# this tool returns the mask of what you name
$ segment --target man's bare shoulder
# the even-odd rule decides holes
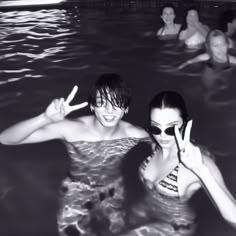
[[[74,119],[64,119],[64,120],[60,122],[60,126],[58,128],[62,129],[66,140],[68,141],[72,141],[83,140],[85,139],[88,133],[88,129],[91,118],[90,116],[83,116],[85,117],[81,117]]]

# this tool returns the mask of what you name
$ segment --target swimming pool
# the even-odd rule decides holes
[[[132,88],[133,100],[127,119],[139,125],[145,125],[147,118],[147,105],[150,99],[155,93],[164,89],[173,89],[181,92],[186,99],[189,110],[194,120],[193,136],[197,141],[210,147],[215,154],[228,186],[235,196],[236,192],[236,177],[234,173],[234,168],[236,151],[235,147],[236,115],[235,93],[232,87],[223,91],[217,91],[214,87],[207,91],[201,91],[201,73],[203,65],[193,65],[179,72],[171,72],[173,68],[199,52],[187,50],[174,40],[166,41],[156,39],[155,34],[160,22],[156,4],[154,8],[132,5],[123,7],[82,8],[51,9],[36,11],[2,12],[0,16],[0,52],[0,90],[1,130],[16,122],[43,112],[48,103],[55,97],[66,96],[75,83],[79,86],[77,101],[86,101],[88,87],[98,75],[104,72],[116,72],[121,74]],[[0,219],[2,223],[0,229],[1,235],[6,235],[5,230],[20,235],[56,235],[56,227],[57,191],[69,165],[68,159],[64,147],[55,141],[49,143],[11,147],[1,146],[0,184],[1,188],[0,203]],[[200,229],[200,235],[220,235],[233,236],[233,232],[218,215],[212,204],[203,197],[202,205],[205,210]],[[208,22],[210,26],[214,27],[216,23],[216,18],[222,7],[210,7],[201,5],[202,18]],[[76,115],[89,114],[89,108],[79,111]],[[177,21],[181,20],[184,9],[180,9]],[[209,94],[217,95],[207,99]]]

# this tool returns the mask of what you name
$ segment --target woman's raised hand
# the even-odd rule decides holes
[[[180,161],[189,169],[194,172],[200,170],[203,166],[203,161],[201,152],[199,148],[191,143],[190,140],[190,136],[192,125],[192,120],[190,121],[188,121],[184,135],[184,138],[182,138],[182,137],[179,130],[177,126],[175,126],[175,135],[179,152]]]
[[[73,111],[80,109],[88,105],[87,101],[76,105],[71,106],[70,103],[73,99],[78,90],[78,86],[74,86],[72,90],[66,99],[67,100],[63,99],[65,98],[55,99],[50,103],[45,112],[45,116],[54,122],[60,121],[64,119],[65,117],[66,116]]]

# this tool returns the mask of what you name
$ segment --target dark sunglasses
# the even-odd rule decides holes
[[[156,126],[150,126],[148,129],[149,132],[154,135],[160,135],[162,131],[161,129]],[[170,136],[174,136],[175,135],[174,126],[173,126],[166,128],[164,131],[165,134]],[[178,129],[181,131],[182,127],[182,126]]]

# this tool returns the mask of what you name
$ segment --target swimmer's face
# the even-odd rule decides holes
[[[175,13],[173,8],[171,7],[165,7],[162,12],[161,18],[165,24],[172,24],[174,20],[175,16]]]
[[[194,25],[195,22],[199,22],[199,16],[197,11],[195,10],[189,10],[187,14],[186,20],[187,24],[187,25],[191,26]]]
[[[172,127],[177,126],[180,128],[183,124],[183,120],[178,109],[170,108],[161,108],[163,109],[157,108],[155,108],[151,110],[150,118],[151,122],[150,126],[155,126],[161,129],[161,133],[156,135],[152,134],[154,138],[163,149],[170,149],[177,145],[176,144],[175,136],[173,135],[169,135],[164,132],[166,129]]]
[[[223,36],[219,35],[220,36],[212,37],[210,40],[210,49],[214,58],[215,59],[219,61],[223,61],[227,60],[227,58],[228,44]]]
[[[111,127],[115,127],[117,125],[124,115],[127,110],[128,112],[128,108],[124,108],[116,106],[109,101],[109,96],[108,94],[108,99],[106,99],[100,95],[100,94],[98,91],[96,98],[96,106],[90,106],[93,108],[95,117],[98,122],[98,124],[102,126],[107,128]]]

